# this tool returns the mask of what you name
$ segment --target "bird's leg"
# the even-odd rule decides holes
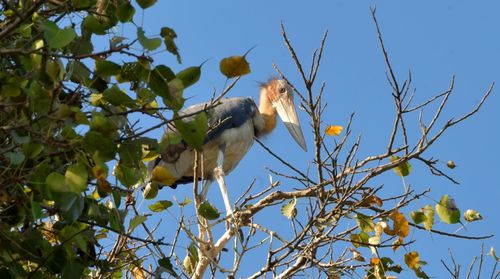
[[[217,164],[213,172],[214,176],[218,183],[224,202],[226,210],[226,215],[228,216],[232,215],[233,211],[229,199],[227,189],[224,178],[225,174],[223,169],[224,153],[225,146],[221,146],[218,151]]]
[[[202,190],[200,194],[200,200],[202,201],[206,201],[206,196],[207,198],[208,191],[213,181],[211,179],[207,179],[203,181]]]

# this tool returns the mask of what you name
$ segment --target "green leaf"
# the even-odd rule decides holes
[[[63,245],[58,245],[48,254],[48,258],[46,264],[46,265],[49,271],[53,273],[60,273],[63,269],[66,264],[68,256],[66,252],[66,250]]]
[[[140,105],[144,105],[149,103],[155,100],[155,95],[152,91],[147,88],[141,88],[136,91],[136,92]]]
[[[193,202],[192,201],[192,200],[187,197],[185,197],[183,201],[179,203],[178,202],[179,206],[183,207]]]
[[[125,2],[121,4],[120,4],[116,12],[117,17],[119,20],[119,21],[123,23],[128,22],[132,20],[135,13],[135,8],[129,3],[131,2]]]
[[[42,210],[39,202],[33,201],[31,201],[31,210],[33,218],[36,220],[40,218],[41,218],[42,214]]]
[[[155,68],[155,69],[151,70],[149,74],[147,82],[150,89],[157,95],[161,97],[170,101],[169,97],[170,98],[171,98],[169,89],[166,77],[163,76],[162,73]]]
[[[90,123],[90,129],[93,131],[101,133],[104,136],[109,138],[115,134],[118,128],[116,124],[107,116],[99,112],[93,112],[92,115],[92,119]]]
[[[117,208],[112,208],[110,213],[109,216],[110,225],[112,229],[118,232],[124,232],[122,217],[120,213]]]
[[[73,165],[72,165],[66,170],[65,177],[65,183],[69,186],[69,190],[76,193],[80,193],[86,190],[86,189],[88,185],[87,183],[88,179],[88,172],[86,166],[81,163],[77,163]]]
[[[144,162],[148,162],[153,160],[157,158],[159,154],[158,152],[159,148],[159,145],[157,140],[150,138],[144,137],[140,137],[139,141],[141,148],[142,153],[141,158]]]
[[[140,225],[147,220],[147,216],[140,215],[136,215],[130,220],[128,232],[131,233],[133,232],[136,227]]]
[[[129,63],[124,63],[121,69],[120,73],[117,77],[118,82],[122,83],[123,82],[128,82],[132,81],[136,82],[140,81],[142,76],[143,76],[143,72],[146,72],[149,76],[149,70],[144,67],[141,63],[137,62],[127,62]]]
[[[144,189],[142,194],[143,194],[144,199],[149,200],[154,199],[158,194],[158,184],[156,183],[148,183]]]
[[[158,264],[162,267],[170,274],[176,277],[177,277],[177,275],[173,269],[173,266],[171,262],[170,258],[163,258],[158,260]]]
[[[51,172],[47,177],[45,182],[49,189],[51,191],[59,193],[63,193],[69,191],[69,189],[66,185],[65,182],[65,178],[62,174],[55,172]]]
[[[146,9],[152,6],[156,3],[156,0],[137,0],[137,2],[142,9]]]
[[[1,87],[1,95],[7,97],[15,97],[20,95],[21,93],[22,92],[20,87],[16,84],[2,84]]]
[[[141,167],[131,166],[130,167],[120,163],[118,163],[115,167],[113,173],[114,175],[119,181],[121,183],[126,187],[128,188],[132,186],[137,184],[140,180],[142,176],[142,172],[143,170]]]
[[[16,166],[21,164],[23,163],[25,159],[25,155],[23,153],[19,152],[7,152],[3,154],[5,157],[9,159],[9,163],[12,165]]]
[[[464,219],[469,222],[478,221],[478,220],[482,220],[483,218],[479,212],[475,210],[471,209],[469,209],[464,212]]]
[[[355,219],[358,225],[362,232],[368,233],[373,231],[375,226],[372,219],[364,214],[358,213],[357,215],[356,213]]]
[[[68,259],[62,271],[61,278],[82,278],[84,268],[80,260],[76,259]]]
[[[92,200],[87,207],[87,211],[83,215],[95,221],[99,226],[106,226],[109,220],[108,211],[104,204],[99,204],[94,200]]]
[[[168,82],[172,74],[171,70],[166,67],[162,67],[161,65],[150,71],[147,80],[148,85],[151,90],[157,95],[163,98],[164,103],[170,108],[175,111],[177,111],[181,109],[184,103],[182,95],[183,85],[178,86],[178,83],[182,83],[179,79],[175,79]]]
[[[176,56],[178,63],[182,63],[180,54],[179,53],[178,49],[174,41],[175,38],[177,38],[177,35],[174,30],[168,27],[162,27],[161,30],[160,35],[163,37],[166,48],[169,52]]]
[[[105,60],[97,60],[96,63],[95,68],[96,66],[95,74],[100,76],[103,77],[107,77],[119,74],[121,70],[121,66],[113,62]]]
[[[411,213],[410,211],[410,216],[414,223],[419,224],[425,221],[426,219],[426,217],[424,213],[420,211],[412,211]]]
[[[61,61],[59,60],[53,60],[51,59],[46,61],[45,69],[47,74],[51,79],[52,81],[57,82],[61,81],[63,79],[64,75],[63,66]]]
[[[426,273],[421,270],[421,268],[414,270],[415,274],[418,278],[429,279],[431,278],[426,274]]]
[[[66,192],[57,197],[56,201],[56,205],[60,210],[63,218],[70,223],[72,223],[77,220],[82,213],[84,208],[84,198],[79,194],[74,193],[70,192]]]
[[[296,198],[293,198],[290,202],[286,204],[281,207],[281,212],[286,218],[290,219],[295,218],[296,214],[297,216],[296,202]]]
[[[411,170],[411,166],[409,162],[407,161],[406,161],[394,167],[394,169],[393,169],[396,174],[402,177],[404,177],[410,174]],[[390,160],[391,163],[396,161],[400,159],[400,157],[398,156],[392,156],[391,155]]]
[[[174,121],[176,127],[182,136],[185,142],[190,146],[198,150],[201,150],[203,145],[205,142],[206,133],[208,129],[208,122],[207,117],[205,112],[201,112],[190,118],[190,120],[182,119],[178,119]],[[176,118],[180,117],[177,114],[175,117]]]
[[[162,64],[157,66],[154,69],[157,73],[161,75],[161,77],[167,81],[167,82],[172,80],[176,78],[176,76],[174,72],[168,67]]]
[[[196,262],[199,260],[198,251],[194,243],[192,242],[191,242],[187,249],[188,251],[189,256]]]
[[[208,220],[214,220],[219,218],[220,216],[220,214],[216,208],[211,205],[208,201],[205,201],[198,206],[198,211],[199,215],[203,217]]]
[[[106,101],[115,106],[123,106],[131,108],[133,108],[137,107],[137,106],[134,100],[123,91],[118,88],[119,87],[115,85],[110,88],[107,89],[103,92],[103,96]]]
[[[106,33],[106,29],[104,26],[95,16],[90,14],[86,17],[85,18],[82,23],[82,28],[87,31],[91,32],[98,35],[105,35]]]
[[[162,200],[155,202],[155,203],[148,206],[149,209],[154,212],[160,212],[172,206],[174,204],[170,201],[166,200]]]
[[[114,191],[112,192],[113,200],[114,202],[116,207],[119,208],[121,204],[121,198],[122,198],[119,192],[118,191]]]
[[[117,150],[116,145],[113,140],[109,138],[98,132],[90,131],[85,134],[83,141],[83,146],[88,152],[93,153],[97,156],[104,161],[109,161],[115,158],[116,150]]]
[[[88,55],[92,53],[94,49],[94,47],[91,41],[91,36],[83,36],[81,37],[76,37],[70,45],[69,47],[69,51],[70,51],[75,55]]]
[[[186,258],[184,258],[183,265],[184,268],[188,274],[192,275],[194,270],[195,270],[197,262],[198,262],[199,258],[197,249],[193,242],[188,246]]]
[[[221,73],[225,75],[228,78],[230,78],[242,76],[250,73],[250,66],[248,62],[245,57],[246,56],[233,56],[222,59],[219,66]]]
[[[91,72],[89,68],[84,64],[81,62],[77,60],[72,60],[67,64],[67,68],[66,71],[68,75],[70,78],[70,80],[76,83],[81,83],[87,86],[90,82],[90,78]]]
[[[52,49],[56,49],[61,48],[69,44],[76,36],[74,29],[70,27],[66,27],[63,29],[59,28],[56,23],[50,21],[46,21],[42,24],[42,28],[44,32],[44,37],[48,44]]]
[[[138,140],[133,140],[129,141],[126,141],[122,143],[118,149],[118,152],[120,156],[120,164],[131,167],[137,166],[140,162],[142,158],[142,146],[140,141]]]
[[[460,221],[460,211],[457,207],[453,199],[451,198],[447,195],[443,195],[440,200],[438,204],[436,204],[436,211],[441,220],[446,223],[449,224],[459,223]]]
[[[89,8],[91,5],[91,1],[89,0],[72,0],[72,4],[75,9],[80,9]]]
[[[201,73],[201,69],[202,65],[198,66],[189,67],[181,71],[176,74],[176,78],[182,81],[183,87],[184,89],[194,84],[200,79]]]
[[[426,230],[430,231],[431,230],[434,223],[434,208],[430,205],[425,205],[421,210],[424,214],[426,218],[423,224]]]
[[[141,28],[143,27],[138,27],[137,30],[137,36],[140,44],[146,49],[150,51],[157,49],[161,44],[161,39],[159,38],[147,38],[143,29]]]
[[[361,234],[352,234],[350,235],[350,239],[352,243],[355,247],[366,246],[369,242],[369,236],[367,233],[363,232],[359,233]]]

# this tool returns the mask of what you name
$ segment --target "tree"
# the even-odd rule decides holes
[[[168,124],[184,127],[176,140],[183,140],[198,150],[207,128],[203,113],[190,122],[177,115],[184,105],[184,91],[198,80],[202,66],[192,66],[175,74],[167,65],[157,64],[152,57],[153,52],[163,47],[181,62],[181,57],[175,44],[176,32],[167,26],[151,31],[133,21],[135,10],[153,8],[156,1],[139,0],[133,3],[127,0],[17,1],[4,0],[0,25],[0,116],[0,166],[2,172],[0,194],[0,269],[11,277],[72,277],[89,276],[93,277],[130,276],[140,278],[163,274],[200,278],[207,274],[236,276],[248,253],[257,250],[267,257],[265,264],[254,268],[253,279],[269,273],[281,278],[309,272],[325,273],[331,278],[362,272],[369,278],[385,278],[406,269],[413,270],[418,277],[427,278],[418,251],[408,251],[400,258],[380,256],[385,249],[400,249],[417,240],[409,237],[411,230],[427,230],[437,235],[474,239],[487,237],[465,236],[433,229],[434,220],[438,218],[449,224],[461,222],[460,212],[450,196],[445,195],[436,203],[415,209],[414,202],[429,193],[406,184],[404,178],[411,173],[412,163],[421,162],[431,173],[455,181],[427,151],[451,127],[461,123],[479,110],[493,89],[493,84],[470,112],[446,121],[440,126],[441,113],[454,90],[454,77],[447,90],[420,104],[414,104],[411,75],[401,83],[393,69],[373,11],[373,16],[387,68],[396,114],[386,150],[361,159],[356,153],[361,145],[360,137],[352,139],[352,121],[343,127],[321,121],[326,108],[322,100],[325,83],[318,85],[316,79],[328,33],[314,52],[309,72],[304,69],[282,25],[282,36],[302,79],[302,85],[292,83],[310,120],[314,138],[314,171],[300,170],[261,144],[273,156],[290,169],[288,173],[273,173],[281,179],[271,182],[264,191],[256,192],[251,184],[237,202],[233,218],[221,218],[215,207],[197,199],[174,202],[157,196],[158,188],[147,189],[143,192],[134,187],[145,178],[147,162],[157,158],[168,143],[147,137],[147,133]],[[229,57],[222,62],[222,71],[230,80],[229,85],[212,99],[213,106],[237,84],[241,76],[248,73],[246,55]],[[276,212],[274,205],[280,205],[282,214],[290,220],[292,230],[271,231],[260,222],[260,214]],[[374,186],[373,180],[384,175],[400,175],[405,191],[392,195],[382,194],[384,186]],[[166,224],[154,222],[171,207],[181,208],[177,224],[168,226],[176,234],[168,240],[157,230]],[[419,127],[413,127],[406,121],[411,114],[432,114],[430,121],[420,116]],[[116,33],[115,27],[122,25],[135,31],[135,38],[123,38]],[[466,210],[464,219],[471,222],[480,219],[479,212]],[[295,184],[296,190],[285,192],[276,189],[281,182]],[[144,198],[152,201],[146,210],[141,210],[136,203]],[[96,50],[96,44],[105,40],[110,45],[104,50]],[[152,119],[157,120],[157,125],[140,127]],[[183,213],[194,207],[195,217]],[[275,64],[278,75],[287,78]],[[198,184],[193,182],[193,193],[197,192]],[[223,224],[226,219],[231,224],[227,229]]]

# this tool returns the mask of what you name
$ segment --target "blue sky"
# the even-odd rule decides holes
[[[300,86],[300,79],[281,37],[279,24],[283,22],[300,59],[307,65],[325,30],[330,31],[318,80],[326,82],[325,101],[329,104],[323,120],[325,124],[346,125],[351,112],[357,113],[352,128],[353,136],[362,135],[359,156],[383,152],[393,123],[394,109],[385,75],[386,69],[368,7],[376,4],[378,18],[386,46],[398,78],[401,82],[411,69],[417,102],[447,90],[452,75],[456,76],[455,91],[443,116],[447,119],[468,112],[479,100],[492,81],[500,81],[500,2],[496,1],[454,1],[191,1],[161,1],[152,8],[136,14],[136,23],[141,21],[148,35],[156,34],[161,26],[173,27],[178,34],[177,43],[183,59],[183,65],[177,64],[174,57],[165,52],[155,55],[156,63],[165,63],[177,71],[210,59],[204,66],[200,81],[184,93],[190,97],[189,104],[207,101],[215,88],[220,91],[226,80],[218,70],[218,61],[226,56],[242,54],[252,47],[257,46],[248,56],[252,72],[241,80],[229,96],[250,96],[257,98],[259,81],[264,81],[275,73],[271,63],[276,63],[292,83]],[[416,210],[426,204],[434,204],[442,194],[452,194],[462,212],[470,207],[481,212],[485,220],[467,225],[458,233],[475,236],[500,233],[498,202],[500,195],[500,184],[497,178],[500,135],[498,124],[500,117],[498,88],[492,95],[478,114],[457,127],[453,127],[426,155],[443,161],[454,160],[458,167],[448,172],[462,183],[458,187],[444,179],[432,176],[422,164],[412,162],[413,172],[405,181],[418,190],[431,188],[430,198],[420,200],[407,209]],[[439,261],[449,262],[448,248],[452,249],[456,261],[461,264],[463,274],[474,256],[479,254],[482,241],[458,240],[420,232],[412,236],[418,241],[410,249],[419,251],[422,259],[430,264],[423,269],[434,278],[444,278],[449,276]],[[256,178],[257,190],[263,189],[269,181],[267,167],[280,171],[288,171],[259,146],[255,144],[235,171],[228,176],[227,182],[232,202],[238,197],[252,180]],[[309,150],[306,154],[293,141],[282,125],[272,134],[264,139],[265,144],[303,171],[310,167],[313,159],[312,132],[304,113],[299,112]],[[401,181],[396,175],[388,174],[375,181],[384,184],[386,195],[402,193]],[[290,226],[286,219],[280,220],[279,207],[274,207],[275,214],[257,217],[271,227]],[[165,189],[160,193],[165,198],[191,196],[191,189],[187,186],[177,191]],[[209,195],[210,200],[222,209],[223,205],[218,188],[213,186]],[[500,239],[496,236],[484,242],[486,253],[492,245],[500,250]],[[434,227],[452,233],[461,227],[439,224]],[[418,123],[416,117],[407,119],[412,130],[418,133]],[[404,266],[401,254],[387,251],[386,256],[397,258]],[[252,274],[255,270],[249,267],[242,269],[241,277]],[[284,181],[280,190],[292,189],[295,185]],[[164,225],[176,219],[170,215],[165,217]],[[489,269],[492,265],[491,258],[487,258],[485,264]],[[400,278],[413,277],[407,270]],[[161,130],[149,135],[159,138]],[[257,254],[253,260],[260,261]]]

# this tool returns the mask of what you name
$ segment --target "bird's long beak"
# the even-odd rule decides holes
[[[307,148],[303,134],[293,101],[293,97],[290,95],[286,96],[281,96],[277,101],[273,102],[273,106],[275,107],[278,114],[281,119],[284,123],[289,132],[298,144],[307,152]]]

